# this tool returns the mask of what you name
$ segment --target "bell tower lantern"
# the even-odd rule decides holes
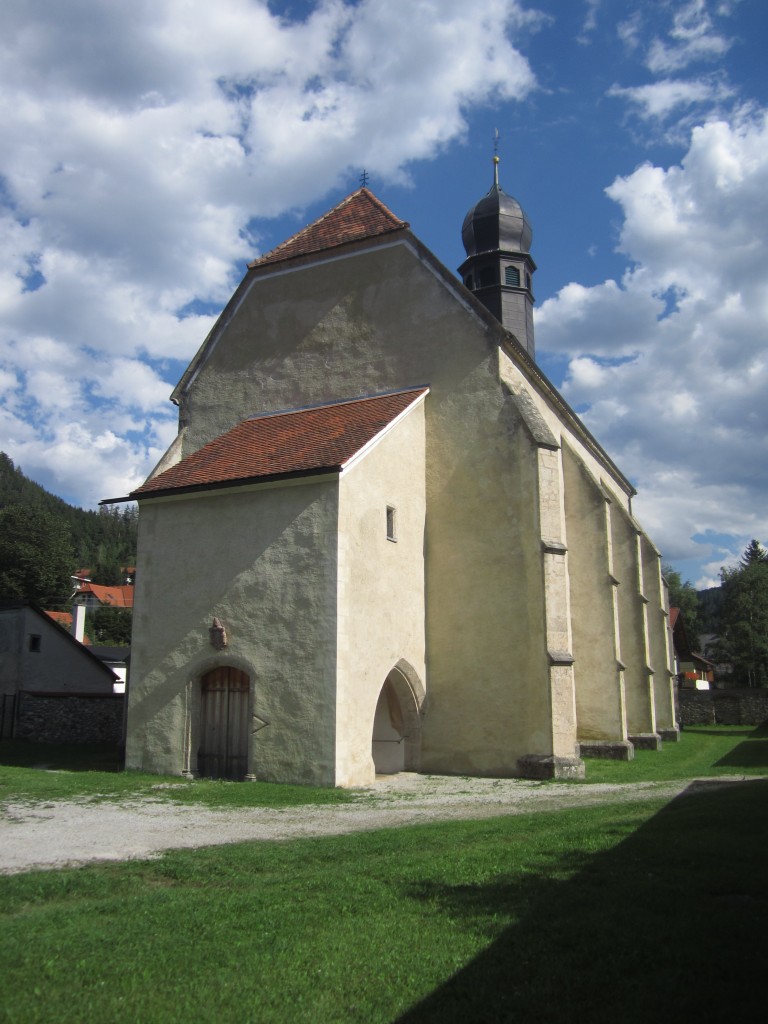
[[[513,333],[531,357],[535,359],[532,280],[536,265],[530,255],[532,230],[526,215],[517,200],[503,191],[499,184],[499,157],[494,155],[494,181],[490,191],[468,211],[462,226],[462,240],[468,257],[458,270],[464,283],[502,324],[508,330]]]

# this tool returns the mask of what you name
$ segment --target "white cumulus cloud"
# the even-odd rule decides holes
[[[256,220],[299,208],[340,187],[352,168],[366,167],[384,181],[406,181],[409,162],[432,157],[467,131],[466,114],[473,105],[522,99],[536,84],[529,64],[513,44],[513,34],[539,19],[515,0],[489,0],[479,9],[459,0],[318,0],[302,19],[286,17],[265,0],[136,0],[129,4],[89,0],[9,0],[0,7],[0,337],[0,445],[23,469],[89,506],[111,491],[123,492],[151,469],[168,434],[174,410],[164,407],[180,362],[193,355],[259,244],[250,227]]]
[[[619,245],[629,264],[620,285],[610,280],[589,289],[572,283],[542,305],[537,321],[537,347],[565,354],[571,359],[563,393],[577,407],[586,409],[585,420],[639,486],[641,515],[669,559],[690,557],[696,535],[706,530],[730,532],[745,540],[768,535],[768,177],[768,117],[762,116],[735,123],[713,122],[695,129],[683,161],[667,168],[645,164],[613,182],[606,192],[620,206],[623,218]]]

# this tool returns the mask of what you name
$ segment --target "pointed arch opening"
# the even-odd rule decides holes
[[[250,710],[250,679],[246,672],[231,666],[219,666],[203,675],[201,681],[200,725],[200,744],[198,752],[198,774],[204,777],[240,781],[245,779],[248,769],[248,726]]]
[[[416,771],[420,770],[421,744],[421,725],[420,708],[423,701],[423,688],[413,670],[405,662],[400,662],[388,674],[380,691],[373,720],[372,743],[372,756],[376,774],[394,774],[401,771]]]

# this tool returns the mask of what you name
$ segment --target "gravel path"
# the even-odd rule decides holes
[[[283,809],[255,808],[228,810],[181,805],[150,797],[118,802],[79,801],[10,803],[0,806],[0,873],[8,874],[33,869],[44,869],[157,856],[162,850],[224,844],[242,841],[282,840],[419,824],[439,820],[481,818],[659,797],[670,799],[697,783],[684,782],[578,786],[509,780],[456,778],[405,773],[383,778],[351,804],[294,807]]]

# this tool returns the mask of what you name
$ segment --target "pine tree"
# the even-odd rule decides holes
[[[41,507],[16,504],[0,510],[0,595],[7,599],[31,601],[49,606],[65,604],[70,594],[73,552],[69,526]]]

